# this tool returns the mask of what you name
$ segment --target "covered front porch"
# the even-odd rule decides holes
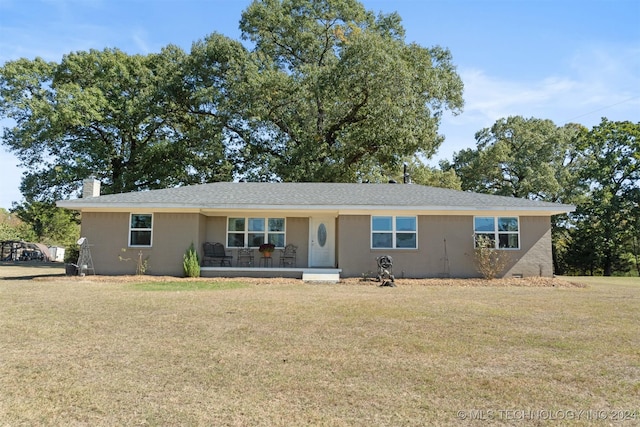
[[[297,268],[273,267],[230,267],[226,266],[220,267],[201,267],[201,277],[244,277],[267,278],[283,277],[288,278],[294,278],[309,282],[338,282],[340,278],[341,269],[335,268],[319,268],[301,267]]]
[[[201,277],[217,277],[292,278],[307,281],[338,282],[343,269],[337,268],[336,251],[336,214],[330,214],[297,216],[283,212],[271,212],[259,213],[235,211],[226,212],[222,215],[216,211],[214,215],[207,215],[201,227]],[[271,250],[265,247],[271,244]]]

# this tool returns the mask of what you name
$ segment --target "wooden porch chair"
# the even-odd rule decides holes
[[[296,268],[296,256],[297,246],[292,244],[288,244],[285,248],[280,250],[280,259],[279,263],[280,267],[287,267]]]
[[[203,266],[219,264],[219,266],[231,266],[232,255],[228,254],[223,244],[219,243],[215,243],[205,242],[203,245],[203,250],[204,254],[203,259]]]

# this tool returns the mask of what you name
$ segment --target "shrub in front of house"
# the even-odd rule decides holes
[[[476,247],[474,251],[474,263],[478,272],[487,280],[491,280],[502,275],[510,260],[510,256],[507,252],[495,249],[495,243],[490,239],[483,236],[478,236],[476,239]]]
[[[200,264],[198,255],[192,243],[183,258],[183,268],[185,277],[200,277]]]

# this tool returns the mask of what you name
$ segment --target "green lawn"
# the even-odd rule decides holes
[[[0,425],[233,425],[421,426],[428,425],[634,425],[640,424],[640,290],[637,282],[612,280],[594,282],[585,288],[417,286],[378,287],[374,284],[311,285],[298,282],[259,285],[237,282],[193,285],[174,282],[162,289],[141,279],[140,284],[57,278],[41,280],[0,280]]]

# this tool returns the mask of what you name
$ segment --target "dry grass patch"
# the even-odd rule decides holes
[[[41,280],[0,280],[0,355],[0,424],[13,425],[394,425],[461,425],[458,410],[639,410],[640,388],[639,286],[456,286],[399,282],[398,288],[380,288],[373,282],[312,285],[294,281],[205,280],[149,279],[66,278],[59,276]],[[558,425],[544,420],[517,425]],[[515,420],[493,419],[494,424],[513,424]],[[582,419],[572,425],[591,425],[593,420]]]

